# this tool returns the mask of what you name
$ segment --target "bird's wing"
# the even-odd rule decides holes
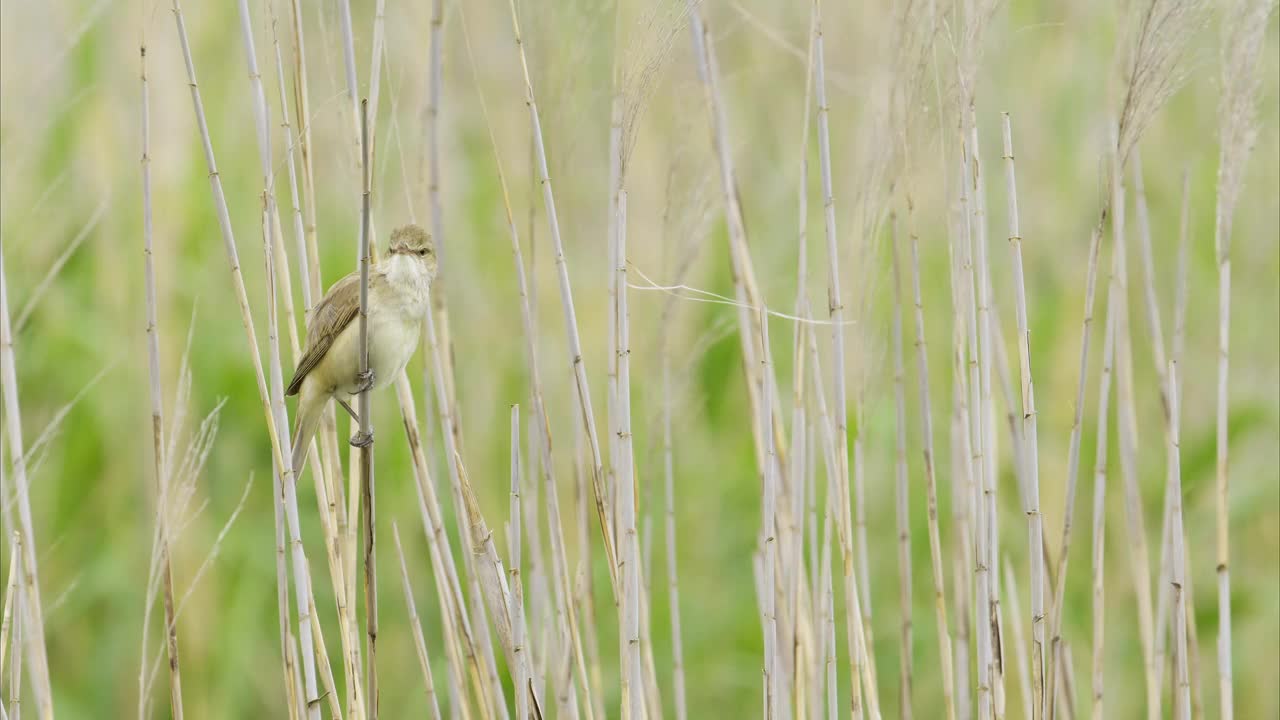
[[[299,363],[285,395],[296,395],[307,375],[322,360],[336,338],[346,328],[359,312],[359,273],[350,273],[333,285],[315,308],[308,332],[306,351]]]

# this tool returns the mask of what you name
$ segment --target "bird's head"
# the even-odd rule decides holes
[[[429,276],[434,279],[437,267],[437,257],[432,236],[420,226],[413,223],[396,228],[392,232],[389,245],[389,255],[401,255],[413,261],[422,262]]]

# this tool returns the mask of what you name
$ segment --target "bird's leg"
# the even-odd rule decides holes
[[[346,401],[335,398],[336,402],[349,414],[353,421],[358,424],[360,420],[357,414]]]
[[[357,377],[358,383],[353,394],[358,394],[372,389],[374,385],[374,380],[375,376],[372,368],[369,368],[364,371],[357,373]]]

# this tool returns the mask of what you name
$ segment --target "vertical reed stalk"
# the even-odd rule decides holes
[[[5,423],[11,461],[13,465],[18,524],[14,524],[9,502],[1,502],[5,527],[13,528],[15,549],[20,551],[19,584],[15,597],[14,627],[15,653],[10,691],[16,708],[21,687],[19,663],[17,655],[18,640],[24,633],[31,683],[35,693],[36,710],[41,720],[53,720],[53,706],[44,630],[43,609],[40,596],[28,481],[22,436],[13,340],[7,297],[7,283],[4,269],[3,246],[0,242],[0,387],[3,391]]]
[[[952,659],[951,633],[948,625],[943,553],[940,536],[931,403],[927,351],[925,339],[924,312],[919,256],[919,239],[915,231],[912,200],[908,197],[908,231],[910,235],[911,267],[914,301],[915,336],[922,431],[922,448],[926,495],[928,528],[935,615],[937,626],[939,661],[942,678],[942,690],[946,720],[955,720],[955,677]]]
[[[366,388],[359,395],[360,434],[368,444],[358,450],[359,455],[362,502],[364,581],[366,612],[366,683],[367,719],[378,720],[378,692],[376,662],[376,651],[378,630],[375,528],[375,498],[373,468],[374,448],[370,389]],[[367,378],[370,372],[368,334],[369,298],[369,276],[371,263],[370,212],[372,175],[370,162],[371,154],[368,115],[368,99],[361,99],[360,111],[362,187],[361,224],[359,241],[360,307],[358,319],[359,343],[358,348],[360,375]]]
[[[1105,614],[1105,551],[1106,491],[1108,452],[1108,426],[1116,329],[1116,309],[1121,300],[1109,293],[1104,330],[1101,373],[1099,381],[1095,452],[1091,567],[1092,589],[1091,716],[1093,720],[1102,720],[1104,713],[1105,676],[1104,672]],[[1065,575],[1059,574],[1059,585],[1063,584]],[[1097,256],[1091,258],[1091,263],[1096,267]],[[1095,237],[1100,236],[1095,229]]]
[[[397,526],[393,522],[393,534],[401,571],[401,579],[410,623],[418,659],[423,675],[426,698],[429,717],[433,720],[441,720],[441,715],[422,627],[417,611],[410,583],[404,554]],[[463,698],[455,693],[451,698],[453,704],[461,703]]]
[[[906,444],[906,422],[902,325],[902,311],[903,297],[899,257],[898,224],[895,216],[892,222],[891,248],[894,286],[893,325],[893,342],[896,431],[895,456],[896,480],[896,522],[898,538],[899,586],[901,613],[900,646],[900,716],[906,720],[912,717],[912,566]]]
[[[1043,516],[1040,512],[1037,415],[1030,357],[1030,334],[1023,267],[1022,242],[1018,213],[1016,177],[1010,119],[1006,112],[1003,116],[1003,144],[1006,172],[1010,241],[1013,258],[1013,279],[1015,290],[1015,311],[1018,329],[1022,408],[1022,424],[1020,462],[1023,468],[1025,508],[1029,525],[1029,552],[1031,564],[1032,663],[1033,677],[1040,672],[1042,684],[1046,675],[1044,624],[1045,619],[1044,594]],[[1064,520],[1064,535],[1069,539],[1070,524],[1074,503],[1074,478],[1071,477]],[[1065,586],[1065,559],[1057,574],[1059,587]],[[1050,693],[1042,702],[1051,709],[1055,699]],[[1054,675],[1050,662],[1047,676],[1052,684]]]
[[[564,312],[571,368],[574,373],[576,390],[592,459],[593,487],[598,515],[615,596],[619,594],[620,583],[617,576],[618,560],[613,540],[614,535],[605,506],[605,490],[603,484],[603,464],[579,333],[567,266],[542,132],[541,124],[514,0],[509,0],[514,38],[519,54],[523,77],[526,103],[529,111],[540,183],[556,259],[562,307]]]
[[[157,289],[154,265],[150,160],[150,102],[145,43],[140,48],[141,67],[142,179],[145,284],[146,288],[148,362],[157,511],[159,568],[161,573],[166,633],[166,650],[169,661],[170,683],[170,709],[173,720],[182,720],[183,713],[179,651],[175,613],[170,548],[168,499],[168,479],[164,473],[163,412],[163,398],[161,389]],[[145,707],[143,674],[140,674],[140,715]],[[146,638],[148,629],[144,626],[143,665],[147,658]]]

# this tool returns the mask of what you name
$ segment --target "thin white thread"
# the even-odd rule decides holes
[[[736,301],[723,295],[682,284],[667,286],[659,285],[647,276],[640,268],[630,261],[627,261],[628,266],[635,270],[649,285],[638,285],[629,281],[627,285],[630,289],[645,291],[659,291],[680,299],[711,304],[727,305],[750,310],[759,314],[761,308]],[[764,311],[770,316],[802,324],[821,326],[847,325],[857,325],[857,320],[849,320],[838,323],[834,321],[804,318],[772,310],[765,306]],[[685,291],[702,295],[707,297],[695,297],[681,294],[677,291]]]

